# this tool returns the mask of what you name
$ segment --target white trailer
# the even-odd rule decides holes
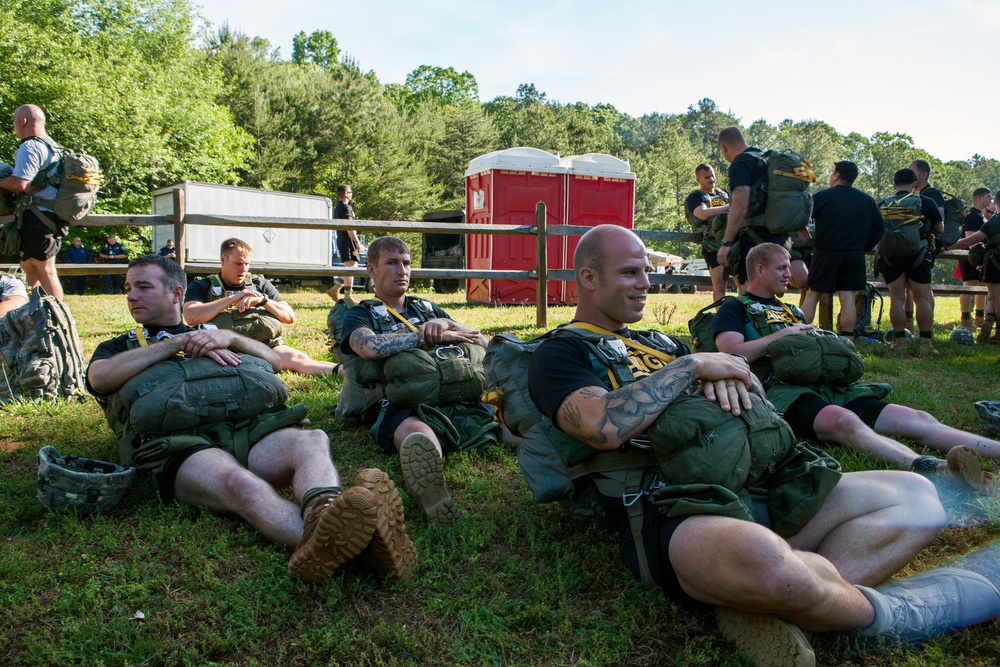
[[[184,253],[184,261],[218,263],[220,244],[228,238],[240,238],[253,248],[252,266],[262,268],[267,264],[328,267],[332,265],[333,246],[331,230],[255,227],[192,225],[185,228],[185,247],[177,249]],[[207,214],[332,219],[333,205],[327,197],[261,190],[250,188],[186,181],[155,190],[152,194],[152,215],[169,215],[173,213],[173,190],[180,188],[184,191],[185,214]],[[173,225],[153,226],[153,252],[159,251],[174,234]]]

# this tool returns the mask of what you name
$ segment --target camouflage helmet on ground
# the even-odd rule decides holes
[[[45,446],[38,453],[38,498],[45,507],[58,511],[72,511],[82,515],[105,511],[117,504],[130,486],[136,474],[136,468],[125,468],[113,463],[73,456],[62,456],[53,446]]]
[[[964,345],[975,345],[975,338],[972,331],[968,329],[959,327],[953,330],[949,336],[949,341],[958,343]]]
[[[1000,436],[1000,401],[976,401],[974,406],[978,414],[983,427],[987,434],[996,437]]]

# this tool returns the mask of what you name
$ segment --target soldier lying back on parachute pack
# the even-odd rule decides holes
[[[373,468],[359,472],[352,487],[344,490],[330,456],[329,440],[323,431],[298,427],[308,412],[305,405],[286,406],[287,391],[275,373],[281,368],[278,354],[268,346],[228,330],[187,327],[181,320],[180,307],[186,281],[184,271],[175,261],[151,253],[130,262],[125,281],[129,310],[139,326],[98,346],[88,368],[87,385],[102,407],[119,443],[119,462],[154,475],[162,501],[174,501],[242,517],[267,539],[295,548],[288,566],[290,576],[307,581],[321,581],[349,560],[368,570],[403,578],[416,566],[416,552],[405,532],[400,498],[387,474]],[[278,493],[291,487],[293,502]]]
[[[583,329],[585,335],[554,335],[537,346],[529,365],[531,396],[559,438],[551,441],[552,455],[542,466],[561,458],[564,465],[595,461],[592,476],[604,508],[619,530],[623,559],[637,577],[645,571],[674,601],[688,606],[717,606],[721,629],[759,665],[814,665],[814,654],[803,632],[852,630],[857,635],[912,641],[989,618],[1000,611],[1000,592],[982,576],[959,569],[930,570],[902,581],[885,581],[935,538],[945,517],[932,485],[916,474],[893,471],[869,471],[839,475],[825,463],[782,476],[784,466],[801,456],[824,462],[825,454],[798,445],[764,400],[751,397],[754,381],[744,358],[722,354],[688,354],[676,341],[632,332],[626,325],[641,320],[648,287],[645,246],[632,232],[604,224],[583,235],[574,257],[579,297],[575,318],[566,328]],[[638,493],[627,493],[626,481],[636,457],[618,453],[648,435],[652,451]],[[621,387],[611,380],[609,358],[627,353],[632,379],[620,371]],[[536,461],[520,459],[527,478]],[[764,436],[754,442],[747,438],[752,431]],[[605,345],[587,340],[595,333]],[[798,476],[805,484],[787,484]],[[649,483],[657,474],[662,484]]]

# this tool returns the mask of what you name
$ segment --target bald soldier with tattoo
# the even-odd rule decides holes
[[[913,641],[991,617],[1000,611],[1000,593],[987,579],[965,570],[936,568],[903,581],[887,581],[937,536],[945,516],[933,486],[923,477],[904,471],[870,471],[842,474],[797,533],[783,538],[772,529],[766,512],[754,511],[751,521],[689,509],[669,515],[661,513],[649,494],[625,497],[614,486],[614,475],[604,469],[592,476],[603,508],[619,532],[623,561],[637,577],[644,565],[654,581],[674,601],[687,607],[716,607],[721,632],[741,647],[755,665],[815,665],[815,656],[804,632],[849,631],[861,636]],[[571,326],[621,340],[635,378],[615,389],[589,346],[574,335],[551,336],[535,350],[528,370],[531,399],[556,427],[579,443],[577,450],[560,452],[568,459],[583,461],[600,453],[641,446],[648,429],[671,403],[696,391],[735,417],[752,406],[748,391],[756,383],[744,358],[726,354],[691,354],[675,340],[671,345],[673,360],[660,368],[647,363],[649,338],[644,352],[628,325],[642,320],[648,287],[645,246],[635,234],[618,226],[602,225],[584,234],[573,257],[580,300]],[[641,531],[633,532],[627,506],[642,502]],[[719,447],[726,441],[721,437],[712,443]]]

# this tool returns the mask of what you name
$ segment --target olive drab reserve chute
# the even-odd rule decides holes
[[[57,236],[65,236],[69,222],[78,222],[89,214],[96,204],[98,192],[105,179],[97,159],[86,153],[77,153],[61,146],[47,136],[37,136],[26,139],[40,141],[59,157],[56,164],[38,172],[26,193],[23,205],[33,211]],[[52,201],[38,198],[34,194],[49,186],[57,188],[57,193]],[[53,221],[40,208],[50,209],[58,219]]]
[[[884,221],[884,232],[877,248],[878,255],[894,267],[900,258],[916,258],[910,266],[897,268],[912,268],[920,264],[927,250],[927,240],[922,228],[923,217],[921,195],[913,193],[907,193],[900,195],[895,195],[885,199],[879,203],[879,208]]]
[[[765,164],[765,174],[751,188],[751,196],[748,216],[766,200],[767,204],[763,219],[747,218],[746,223],[747,227],[764,226],[773,234],[789,234],[805,229],[812,215],[813,200],[808,188],[817,180],[809,161],[800,154],[790,149],[783,150],[749,151]]]

